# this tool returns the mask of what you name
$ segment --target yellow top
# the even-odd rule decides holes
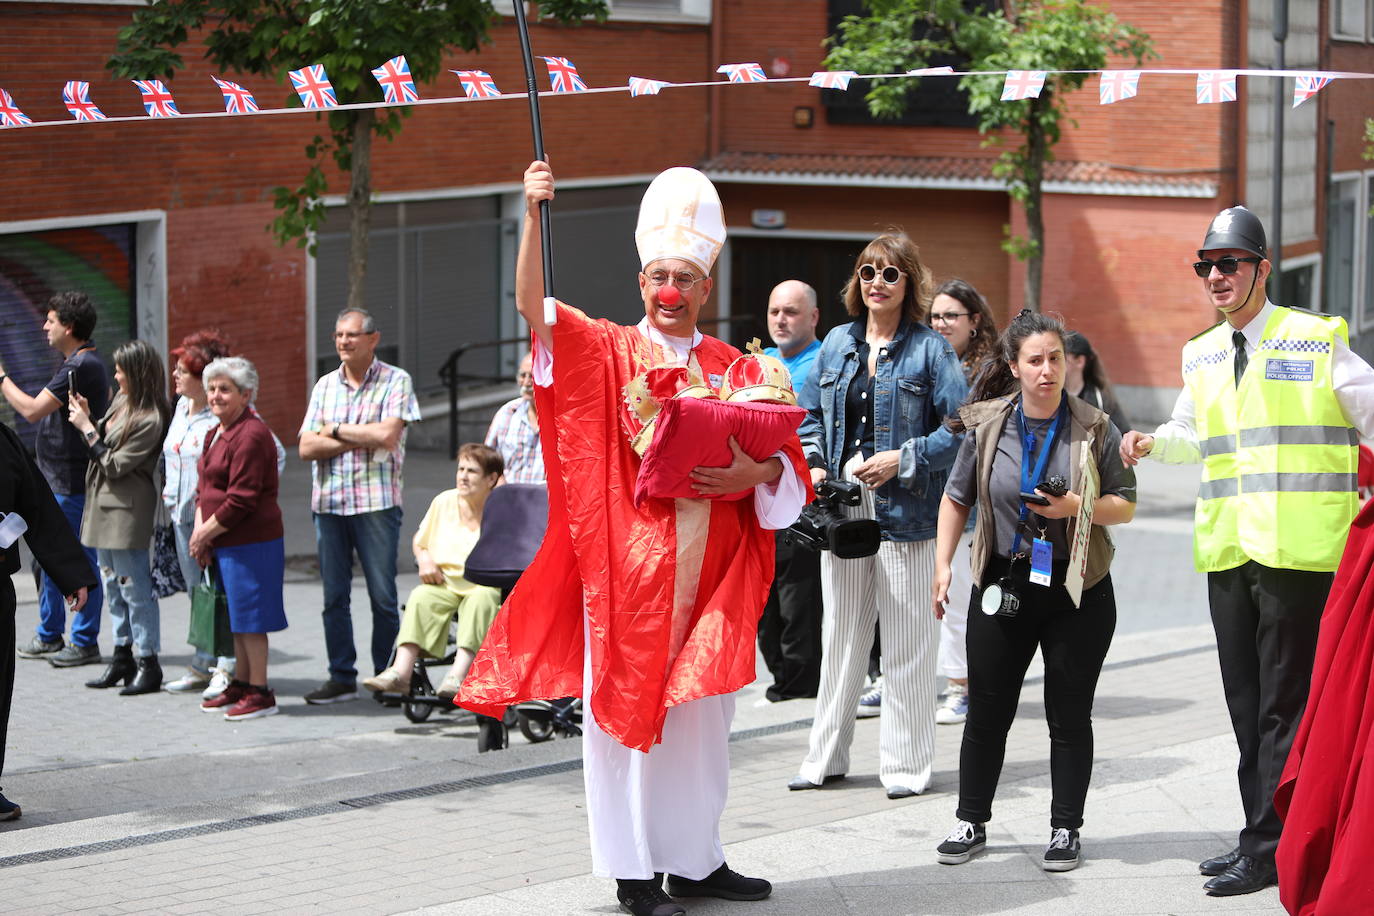
[[[478,540],[480,531],[470,529],[462,523],[457,489],[450,489],[437,495],[431,503],[417,530],[416,543],[430,552],[432,559],[445,576],[445,586],[457,595],[465,596],[478,587],[463,578],[466,560]]]

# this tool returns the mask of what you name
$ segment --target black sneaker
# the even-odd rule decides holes
[[[86,646],[79,646],[70,643],[58,652],[47,658],[52,666],[61,668],[74,667],[90,664],[99,664],[102,659],[98,646],[94,645]]]
[[[1057,872],[1069,871],[1077,868],[1081,860],[1079,830],[1067,828],[1054,828],[1051,839],[1043,856],[1043,870]]]
[[[354,700],[358,698],[356,685],[348,685],[332,680],[327,681],[318,688],[308,693],[304,697],[307,703],[315,705],[323,705]]]
[[[723,863],[713,872],[701,880],[693,880],[670,874],[667,877],[667,892],[674,897],[714,897],[724,899],[742,901],[763,900],[771,894],[772,884],[765,879],[745,877],[730,869],[727,864]]]
[[[9,800],[2,794],[0,794],[0,822],[19,819],[22,814],[22,810],[19,805]]]
[[[637,880],[617,879],[617,898],[621,911],[636,916],[685,916],[686,909],[671,899],[663,890],[660,876],[653,879]]]
[[[29,642],[17,649],[17,655],[22,658],[35,659],[49,658],[62,650],[64,646],[62,640],[46,641],[36,636]]]
[[[953,830],[937,848],[937,860],[943,864],[963,864],[986,848],[986,832],[984,824],[959,820]]]

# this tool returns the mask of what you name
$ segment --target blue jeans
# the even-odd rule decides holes
[[[109,600],[109,610],[115,646],[133,646],[135,656],[156,655],[160,650],[160,609],[152,587],[149,550],[145,549],[114,549],[100,548],[96,550],[104,587]]]
[[[174,522],[173,527],[179,564],[186,587],[188,599],[193,588],[202,580],[202,569],[189,552],[189,540],[195,524],[180,525]],[[235,660],[232,656],[216,657],[196,648],[190,667],[201,674],[209,674],[212,668],[218,667],[231,674],[234,670]]]
[[[40,586],[39,603],[40,621],[36,631],[37,637],[46,642],[62,641],[66,628],[66,601],[60,590],[45,572],[40,572]],[[93,646],[97,644],[102,603],[102,587],[98,584],[89,590],[86,605],[72,618],[71,641],[76,646]],[[53,494],[73,531],[79,539],[86,494]],[[96,551],[90,547],[84,549],[99,583]]]
[[[373,620],[371,650],[374,674],[384,669],[389,661],[400,623],[396,583],[398,547],[402,516],[400,506],[349,516],[313,513],[324,598],[323,623],[331,680],[353,686],[357,681],[356,654],[350,608],[353,552],[357,553],[368,590]]]

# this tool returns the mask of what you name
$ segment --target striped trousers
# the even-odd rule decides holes
[[[938,624],[930,607],[935,546],[935,539],[913,542],[883,541],[874,557],[836,560],[828,551],[822,554],[823,621],[821,674],[808,752],[798,774],[819,785],[826,776],[847,773],[858,698],[862,691],[876,620],[881,626],[884,685],[879,744],[881,781],[885,787],[904,786],[921,793],[930,781],[934,753]],[[861,506],[845,508],[850,517],[874,517],[873,495],[865,487]],[[852,460],[845,470],[848,479],[858,461]]]

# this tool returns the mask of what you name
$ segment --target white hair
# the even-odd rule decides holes
[[[259,376],[253,364],[243,356],[219,357],[207,364],[202,373],[202,383],[208,385],[214,378],[225,377],[242,392],[247,393],[251,402],[258,391],[259,383]]]

